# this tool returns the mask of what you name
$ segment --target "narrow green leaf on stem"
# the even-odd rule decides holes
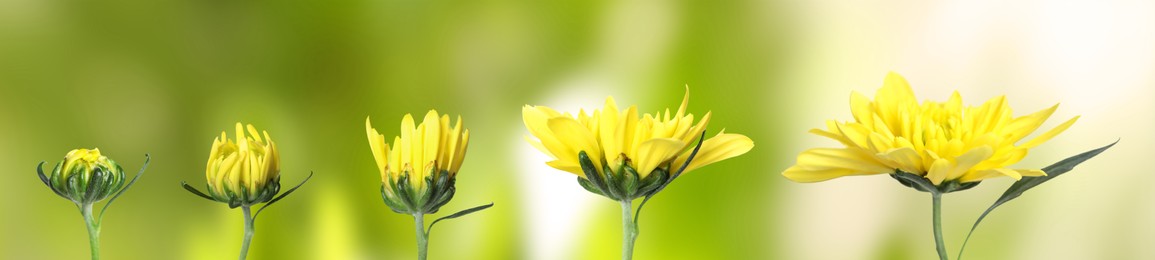
[[[635,211],[633,221],[636,228],[638,225],[638,218],[640,218],[640,213],[642,209],[650,199],[665,188],[681,175],[688,166],[695,158],[703,144],[705,137],[705,131],[703,131],[698,142],[687,159],[679,169],[675,172],[660,185],[647,195],[643,199]]]
[[[263,210],[271,205],[287,196],[292,193],[299,188],[304,184],[313,176],[313,172],[310,173],[302,182],[278,196],[266,203],[253,214],[253,222],[257,217]]]
[[[151,159],[149,154],[145,154],[146,159],[138,172],[130,182],[114,195],[108,201],[102,208],[97,219],[98,222],[102,221],[104,214],[112,203],[120,196],[135,184],[136,181],[141,177],[143,173],[147,168],[149,164]]]
[[[963,252],[967,243],[977,227],[993,210],[1003,204],[1021,196],[1024,192],[1061,175],[1072,170],[1076,166],[1114,146],[1118,140],[1111,144],[1070,157],[1053,164],[1042,169],[1046,174],[1045,176],[1029,177],[1024,177],[1010,186],[991,206],[982,213],[973,225],[960,249],[958,259],[961,259]]]
[[[491,202],[490,204],[482,205],[460,211],[447,216],[443,217],[437,219],[431,223],[428,229],[427,234],[431,231],[434,225],[443,220],[451,219],[460,217],[479,211],[489,208],[495,205]]]
[[[209,200],[216,201],[212,197],[198,190],[187,183],[182,181],[181,185],[188,191],[196,195]]]

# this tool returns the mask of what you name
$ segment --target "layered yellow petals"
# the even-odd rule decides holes
[[[1007,167],[1022,160],[1029,150],[1061,133],[1077,121],[1075,117],[1032,139],[1024,141],[1026,137],[1039,128],[1057,109],[1057,105],[1025,116],[1014,117],[1005,97],[996,97],[977,107],[964,107],[957,91],[945,102],[927,101],[919,103],[907,81],[897,74],[891,72],[872,100],[859,93],[851,93],[850,106],[854,121],[844,122],[828,121],[826,129],[812,129],[812,133],[839,141],[846,148],[832,149],[811,149],[800,154],[796,164],[783,172],[784,177],[799,182],[817,182],[850,175],[887,174],[901,171],[923,176],[937,185],[947,181],[971,182],[1002,176],[1018,179],[1024,176],[1041,176],[1046,174],[1039,170],[1008,169]]]
[[[370,119],[366,118],[365,125],[370,148],[380,174],[383,183],[388,183],[390,179],[396,180],[404,173],[408,173],[412,185],[419,188],[424,186],[424,179],[435,171],[447,171],[451,176],[455,176],[462,164],[469,140],[469,130],[463,128],[461,117],[457,117],[456,124],[450,124],[450,119],[448,115],[439,115],[436,110],[430,110],[424,117],[420,124],[415,124],[412,114],[406,114],[401,121],[400,134],[393,139],[392,145],[386,142],[385,136],[379,133],[372,125]]]
[[[267,184],[274,181],[279,177],[280,167],[279,155],[275,144],[266,132],[258,132],[254,126],[237,123],[235,127],[235,135],[236,141],[228,138],[224,131],[220,136],[214,139],[206,169],[206,176],[211,191],[217,194],[238,194],[242,191],[246,191],[249,196],[255,196],[264,189]]]
[[[581,111],[575,116],[567,113],[563,114],[544,106],[525,106],[522,111],[524,123],[531,135],[525,138],[532,146],[555,159],[546,163],[551,167],[585,177],[578,158],[579,153],[584,152],[589,156],[597,171],[602,172],[606,166],[615,171],[623,166],[629,166],[636,170],[639,176],[644,178],[654,170],[660,168],[668,170],[673,167],[681,167],[688,157],[695,143],[709,122],[710,113],[705,114],[696,124],[694,115],[687,112],[689,94],[688,89],[677,111],[672,113],[668,110],[658,113],[638,115],[636,106],[619,109],[613,97],[607,97],[604,107],[591,113]],[[753,142],[747,137],[737,134],[720,134],[705,141],[699,153],[686,170],[690,170],[745,153],[753,147]]]

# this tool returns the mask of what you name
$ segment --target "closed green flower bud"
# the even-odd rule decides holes
[[[38,167],[42,180],[57,194],[78,204],[90,204],[95,203],[119,192],[125,186],[125,175],[122,168],[114,161],[102,155],[98,149],[76,149],[69,152],[62,161],[58,163],[49,175],[45,176],[41,167],[43,163]]]

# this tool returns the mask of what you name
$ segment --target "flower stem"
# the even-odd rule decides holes
[[[92,204],[85,204],[81,206],[81,211],[82,215],[85,220],[89,237],[90,243],[91,259],[95,260],[99,260],[100,256],[99,249],[99,231],[100,233],[99,225],[94,217],[92,210],[93,206]]]
[[[623,230],[623,235],[622,260],[628,260],[632,259],[634,244],[639,233],[632,216],[632,201],[628,199],[621,201]]]
[[[249,206],[242,206],[243,213],[244,219],[244,236],[240,254],[238,259],[242,260],[246,259],[254,232],[254,223],[253,219],[251,215],[251,210]]]
[[[415,228],[417,244],[418,254],[418,260],[425,260],[427,257],[428,237],[428,233],[425,232],[423,214],[421,213],[414,213],[413,216],[415,220]]]
[[[934,237],[936,245],[937,252],[941,260],[947,260],[948,258],[946,250],[942,232],[941,213],[941,194],[932,192],[932,205],[933,217],[932,215]]]

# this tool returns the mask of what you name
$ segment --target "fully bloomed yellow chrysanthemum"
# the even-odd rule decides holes
[[[1022,160],[1030,150],[1064,131],[1076,121],[1075,117],[1032,139],[1020,143],[1056,111],[1058,105],[1024,116],[1014,117],[1005,96],[994,98],[977,107],[964,107],[957,91],[945,102],[925,101],[919,104],[907,82],[898,74],[890,73],[873,101],[856,92],[851,95],[851,108],[855,120],[846,122],[827,121],[827,130],[814,129],[809,132],[842,142],[845,148],[816,148],[805,151],[798,156],[796,165],[785,170],[782,175],[796,182],[818,182],[851,175],[891,174],[900,171],[925,177],[936,185],[952,181],[967,183],[1002,176],[1019,179],[1025,176],[1042,176],[1047,174],[1039,169],[1013,169],[1007,167]]]
[[[636,105],[620,110],[612,97],[607,97],[604,108],[589,114],[581,110],[576,117],[568,113],[560,113],[548,107],[526,105],[523,109],[523,120],[529,131],[537,140],[527,137],[527,141],[539,150],[555,158],[546,165],[587,178],[578,155],[584,151],[590,159],[597,173],[611,177],[624,175],[626,171],[636,172],[638,179],[646,179],[656,170],[673,175],[687,161],[698,139],[708,124],[711,115],[708,111],[698,123],[694,123],[694,115],[687,113],[689,95],[688,90],[675,114],[666,109],[665,113],[645,114],[639,118]],[[746,153],[754,146],[752,140],[742,134],[720,133],[703,142],[699,151],[684,170],[688,172],[706,165]],[[615,199],[630,199],[646,193],[644,189],[632,194],[623,194]]]

